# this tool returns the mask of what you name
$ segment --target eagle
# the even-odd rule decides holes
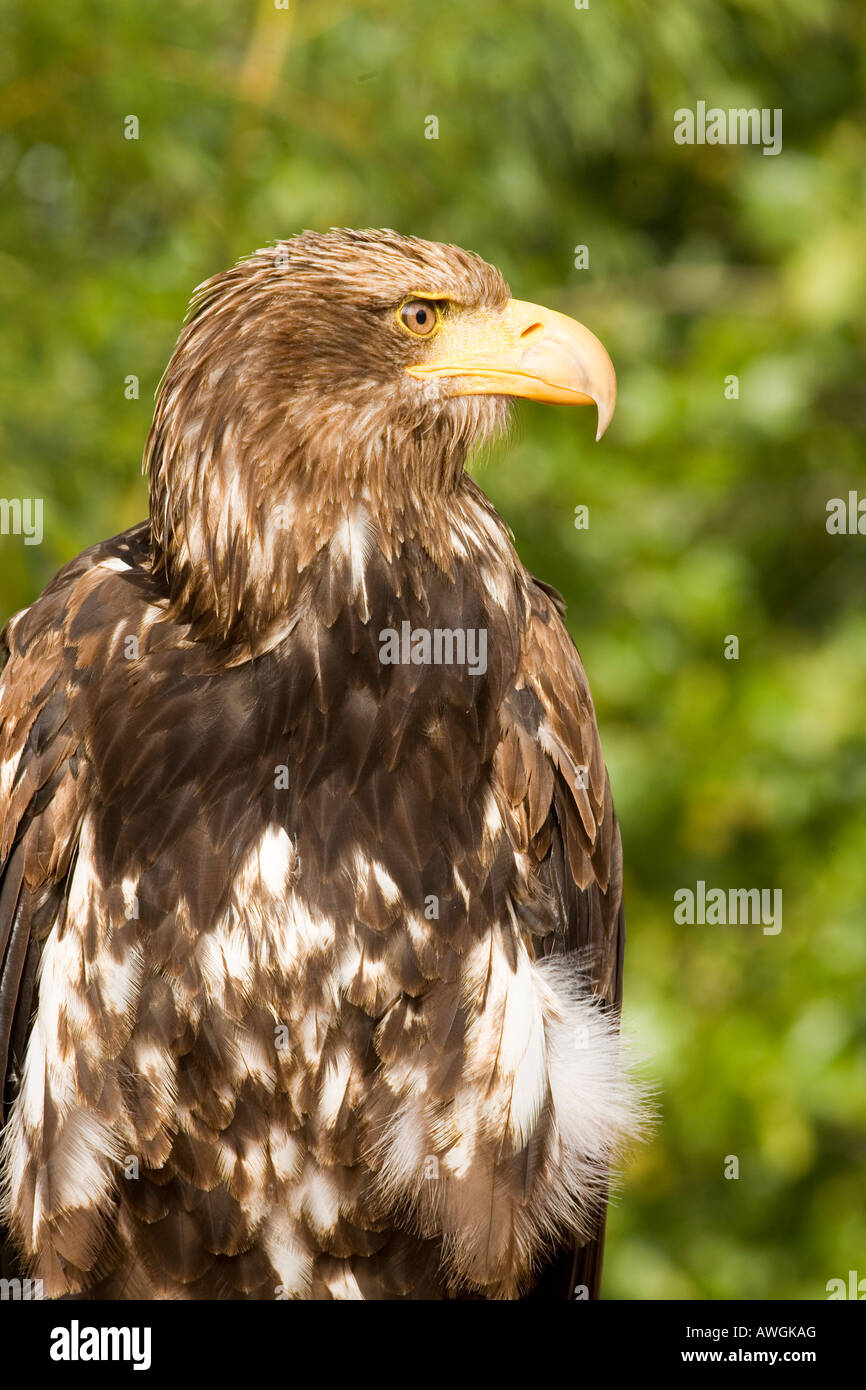
[[[5,1116],[0,1153],[5,1266],[42,1281],[43,1296],[91,1299],[509,1299],[598,1295],[609,1173],[641,1126],[646,1104],[618,1036],[624,941],[621,844],[589,688],[556,591],[523,569],[510,530],[466,470],[467,456],[506,427],[513,398],[597,407],[599,438],[615,410],[615,370],[597,337],[566,315],[512,298],[501,273],[472,252],[384,230],[333,230],[276,241],[198,287],[160,385],[145,451],[150,519],[74,558],[4,630],[0,718],[0,1068]]]

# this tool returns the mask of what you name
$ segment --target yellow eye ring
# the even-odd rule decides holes
[[[400,326],[414,337],[429,337],[438,330],[441,324],[441,312],[439,304],[435,301],[418,297],[414,297],[404,301],[396,311],[396,316]]]

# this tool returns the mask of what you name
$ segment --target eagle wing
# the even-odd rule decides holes
[[[7,1109],[28,1028],[41,943],[59,911],[76,847],[86,786],[86,763],[70,716],[75,697],[76,673],[75,649],[68,643],[68,597],[70,584],[76,577],[67,568],[32,607],[12,617],[0,637],[4,679],[0,691],[0,1073],[5,1078],[4,1105]]]
[[[0,916],[0,1079],[3,1085],[3,1121],[7,1119],[19,1087],[36,1004],[40,961],[46,939],[62,913],[75,863],[91,780],[84,738],[83,693],[100,665],[94,643],[105,616],[98,591],[107,569],[125,565],[124,557],[141,548],[142,527],[88,550],[63,568],[33,605],[11,618],[0,636]],[[16,1263],[9,1243],[0,1241],[0,1266],[6,1271]],[[46,1165],[44,1210],[50,1208],[51,1164]]]
[[[585,982],[604,1008],[620,1008],[625,929],[622,899],[622,861],[621,842],[589,688],[579,655],[564,624],[565,602],[553,588],[534,579],[530,585],[531,616],[520,673],[501,710],[502,735],[495,770],[498,786],[511,811],[511,834],[521,853],[529,856],[535,886],[541,885],[546,913],[536,926],[525,907],[522,918],[532,930],[537,955],[577,952]],[[576,1286],[585,1285],[590,1298],[598,1297],[604,1241],[603,1214],[592,1238],[576,1247],[560,1249],[541,1271],[530,1297],[571,1298]]]

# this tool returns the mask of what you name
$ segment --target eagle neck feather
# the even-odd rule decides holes
[[[350,543],[352,589],[357,588],[362,552],[376,546],[387,562],[397,561],[408,540],[416,543],[441,571],[454,573],[456,535],[473,536],[480,553],[489,549],[492,533],[501,532],[497,557],[517,566],[507,529],[463,470],[468,441],[457,428],[451,433],[387,456],[360,441],[339,468],[298,448],[282,456],[274,449],[263,463],[239,455],[237,443],[227,428],[203,451],[200,441],[173,440],[171,427],[158,410],[148,447],[147,463],[151,476],[151,526],[154,570],[165,575],[171,615],[189,624],[194,637],[231,651],[233,662],[261,654],[282,639],[311,599],[318,570]],[[477,508],[483,498],[484,525],[465,525],[464,513]]]

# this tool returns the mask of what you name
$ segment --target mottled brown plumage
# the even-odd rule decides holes
[[[9,1253],[51,1293],[95,1297],[350,1298],[570,1296],[574,1283],[597,1284],[607,1165],[639,1119],[640,1102],[621,1065],[616,1034],[623,951],[620,843],[588,687],[556,594],[522,569],[507,528],[463,469],[468,450],[505,424],[509,393],[583,402],[593,390],[594,339],[514,304],[499,273],[469,253],[385,232],[308,234],[259,253],[199,289],[160,389],[147,451],[151,520],[67,564],[34,605],[8,623],[0,703],[0,1044],[7,1119],[0,1160]],[[384,662],[382,632],[485,633],[486,665]],[[427,342],[404,327],[400,305],[417,298],[435,303],[437,330]],[[600,415],[612,411],[612,372],[597,388]],[[561,380],[551,377],[551,343],[570,360]]]

